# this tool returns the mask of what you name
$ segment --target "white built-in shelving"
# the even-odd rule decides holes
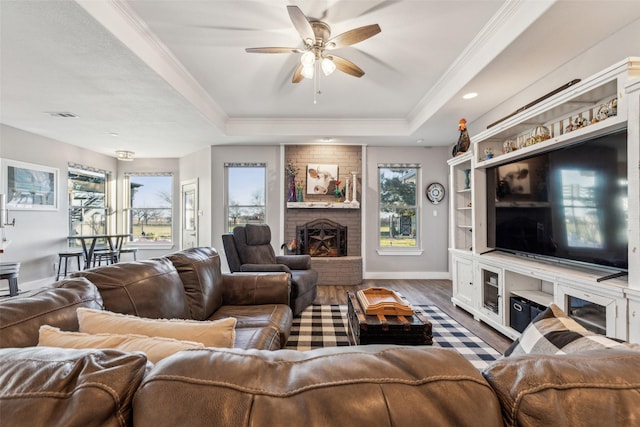
[[[606,335],[640,343],[640,265],[640,171],[640,61],[640,57],[623,60],[551,97],[492,126],[488,129],[471,137],[472,145],[468,152],[449,160],[450,180],[450,247],[453,290],[452,302],[509,337],[516,338],[520,333],[510,326],[509,301],[511,297],[520,297],[544,306],[555,303],[566,310],[569,297],[585,299],[605,307],[607,319]],[[629,202],[628,216],[629,264],[628,276],[601,281],[610,271],[570,264],[556,263],[491,251],[487,239],[488,220],[486,211],[487,189],[486,169],[626,128],[628,139],[628,180]],[[536,126],[545,126],[550,132],[549,139],[533,144],[526,144]],[[510,202],[509,207],[538,208],[550,202]],[[617,112],[598,119],[598,113],[603,105],[612,105],[617,102]],[[588,125],[572,130],[567,127],[577,118],[588,120]],[[515,141],[516,151],[502,152],[506,140]],[[485,157],[485,150],[493,152],[492,158]]]

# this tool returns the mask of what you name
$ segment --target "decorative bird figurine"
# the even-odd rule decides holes
[[[461,118],[459,122],[459,126],[460,134],[457,144],[453,147],[452,154],[454,157],[465,152],[469,149],[470,145],[470,138],[466,126],[466,118]]]

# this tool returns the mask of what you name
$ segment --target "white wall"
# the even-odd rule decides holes
[[[16,226],[4,228],[6,237],[11,243],[0,257],[1,262],[20,262],[19,284],[22,289],[25,282],[42,281],[44,285],[54,277],[53,264],[58,261],[57,252],[67,249],[68,223],[68,203],[66,179],[67,167],[69,162],[90,166],[115,173],[117,166],[117,159],[74,146],[26,132],[4,125],[0,125],[0,158],[9,159],[41,165],[58,169],[58,211],[9,211],[9,219],[15,218]],[[0,286],[6,286],[5,281]]]
[[[448,188],[448,167],[446,161],[450,156],[450,147],[431,148],[423,147],[409,148],[404,146],[400,149],[391,147],[368,147],[366,151],[366,185],[364,186],[365,202],[363,233],[364,278],[372,279],[376,278],[385,279],[401,278],[408,279],[449,278],[448,267]],[[419,192],[421,213],[420,224],[420,245],[423,252],[419,255],[379,255],[378,250],[378,167],[379,163],[419,163],[421,167],[421,180]],[[439,182],[445,186],[445,198],[439,205],[433,205],[425,197],[425,187],[432,182]]]
[[[224,196],[225,181],[224,166],[225,162],[266,162],[267,188],[265,196],[267,205],[267,209],[265,222],[270,226],[272,235],[272,245],[282,234],[281,226],[282,222],[282,207],[284,202],[283,169],[281,162],[281,146],[212,146],[211,151],[211,237],[212,246],[221,254],[223,270],[228,272],[221,236],[226,232],[225,227]],[[199,198],[207,197],[201,194]]]
[[[179,200],[179,190],[180,175],[178,159],[137,159],[132,162],[119,162],[113,157],[101,154],[0,124],[0,158],[9,159],[51,167],[58,169],[58,211],[9,211],[9,219],[16,218],[16,226],[4,228],[6,238],[11,241],[4,254],[0,255],[0,262],[20,262],[19,285],[22,290],[49,284],[55,278],[54,263],[58,262],[57,253],[68,248],[67,237],[69,233],[68,222],[67,171],[68,163],[74,163],[108,171],[113,176],[110,183],[111,206],[116,206],[116,213],[109,219],[119,232],[123,230],[121,197],[123,186],[124,171],[147,172],[172,172],[174,176],[173,196]],[[174,244],[154,249],[146,249],[141,246],[138,255],[139,259],[161,256],[179,247],[179,229],[174,228]],[[173,218],[179,218],[179,204],[175,204]],[[6,282],[2,281],[0,287],[6,287]]]
[[[180,159],[179,164],[181,175],[181,181],[197,180],[198,184],[198,210],[200,213],[197,218],[198,224],[198,246],[212,246],[212,181],[211,177],[212,171],[212,163],[211,146],[205,149],[188,155]]]

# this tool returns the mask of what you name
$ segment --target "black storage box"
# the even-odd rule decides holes
[[[527,326],[540,312],[544,311],[545,307],[540,305],[525,298],[517,296],[510,296],[510,327],[522,333]]]

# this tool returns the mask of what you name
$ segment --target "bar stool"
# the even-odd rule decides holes
[[[104,250],[95,252],[94,253],[93,262],[93,266],[101,266],[103,261],[105,262],[105,265],[113,264],[118,262],[119,255],[119,251],[115,250]]]
[[[137,253],[139,249],[136,247],[127,247],[120,249],[120,255],[127,253],[129,253],[133,254],[133,257],[134,261],[137,261]]]
[[[9,285],[9,296],[17,296],[19,291],[18,286],[18,275],[20,263],[16,262],[11,262],[9,263],[0,263],[0,280],[7,280]]]
[[[78,271],[81,270],[81,258],[84,258],[83,252],[79,251],[71,251],[69,252],[62,252],[58,253],[59,259],[56,280],[59,280],[61,276],[66,278],[68,269],[68,263],[70,259],[76,259],[77,261]],[[64,271],[65,272],[61,273],[61,268],[63,264],[64,259]]]

